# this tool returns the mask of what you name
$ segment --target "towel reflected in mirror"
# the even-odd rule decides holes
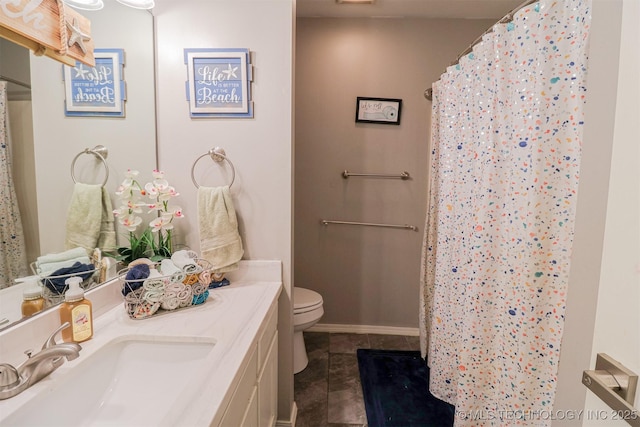
[[[113,210],[108,191],[101,185],[75,183],[67,216],[65,247],[69,249],[77,247],[81,247],[90,252],[95,248],[99,248],[104,252],[110,252],[116,250],[116,239]]]

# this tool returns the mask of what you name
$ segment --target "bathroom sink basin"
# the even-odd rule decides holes
[[[146,339],[137,337],[121,339],[106,345],[82,361],[82,351],[77,365],[61,376],[42,381],[48,387],[26,403],[8,418],[3,421],[3,425],[18,426],[71,426],[75,425],[108,426],[136,426],[159,425],[166,421],[168,416],[184,409],[188,403],[189,392],[197,392],[199,379],[203,375],[198,375],[206,366],[208,356],[214,348],[214,342],[189,342],[178,340],[168,340]]]

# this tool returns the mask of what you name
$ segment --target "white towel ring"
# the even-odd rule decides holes
[[[102,145],[98,145],[91,149],[87,148],[76,155],[73,160],[71,166],[71,177],[74,183],[78,183],[75,177],[75,165],[77,160],[81,155],[86,154],[91,154],[98,158],[102,163],[104,165],[106,174],[102,184],[103,188],[106,184],[109,177],[109,168],[107,164],[106,159],[108,156],[108,149]]]
[[[211,149],[206,153],[198,157],[194,162],[191,169],[191,175],[192,181],[197,189],[201,187],[196,180],[194,173],[195,167],[199,160],[204,157],[209,156],[215,161],[219,163],[224,160],[230,165],[232,173],[231,183],[230,181],[229,187],[231,187],[235,180],[235,169],[233,164],[228,158],[224,149],[220,147],[216,147]]]

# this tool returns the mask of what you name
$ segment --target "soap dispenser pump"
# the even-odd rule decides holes
[[[90,339],[93,335],[92,305],[90,301],[84,298],[84,290],[79,286],[82,281],[80,277],[75,276],[65,280],[65,284],[69,285],[65,296],[65,300],[60,307],[60,317],[61,325],[68,321],[71,326],[62,330],[61,334],[64,342],[74,342],[79,343]]]

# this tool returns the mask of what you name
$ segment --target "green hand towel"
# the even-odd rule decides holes
[[[105,251],[112,251],[115,247],[115,230],[111,203],[106,189],[99,185],[76,183],[74,189],[68,211],[67,218],[65,247],[69,249],[77,247],[82,247],[90,253],[97,247]]]
[[[116,250],[116,236],[114,219],[113,210],[109,194],[103,186],[102,191],[102,214],[100,232],[97,245],[96,247],[100,248],[102,252],[112,252]]]
[[[244,252],[241,239],[238,230],[238,224],[235,209],[230,194],[228,186],[214,188],[208,187],[199,187],[197,197],[199,230],[200,234],[201,256],[212,264],[215,272],[228,272],[238,268],[237,264]]]

